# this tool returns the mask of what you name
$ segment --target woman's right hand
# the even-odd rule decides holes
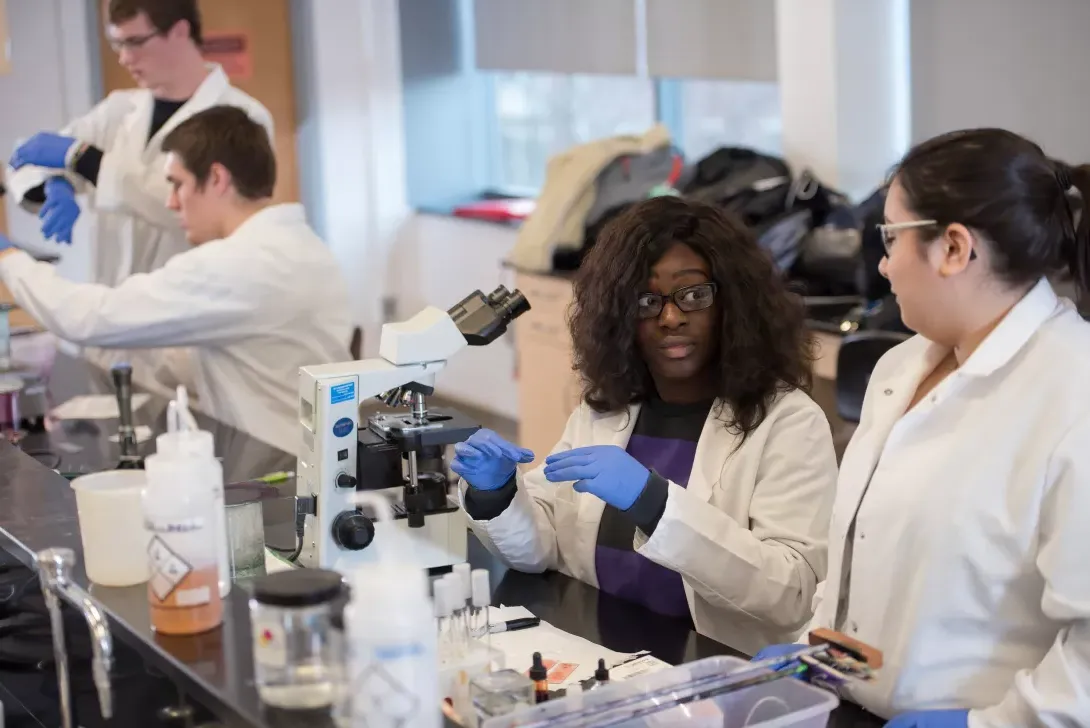
[[[450,466],[451,470],[466,480],[471,486],[480,490],[496,490],[505,485],[515,473],[517,464],[533,462],[535,456],[533,452],[508,442],[492,430],[480,429],[465,441],[455,446],[455,457]]]
[[[806,646],[796,643],[790,643],[786,644],[776,644],[767,646],[759,651],[749,662],[759,662],[768,659],[781,657],[795,653],[803,649]],[[804,673],[798,672],[798,668],[802,663],[798,660],[792,660],[775,668],[777,672],[790,671],[796,672],[793,677],[802,680],[806,680]]]

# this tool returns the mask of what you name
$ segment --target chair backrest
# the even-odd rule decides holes
[[[861,414],[864,397],[871,375],[878,361],[888,350],[910,338],[909,334],[886,331],[861,331],[846,336],[841,340],[837,361],[836,384],[836,397],[837,411],[842,420],[858,424]]]

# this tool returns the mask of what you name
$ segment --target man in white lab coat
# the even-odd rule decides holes
[[[190,347],[193,379],[199,410],[288,452],[295,453],[297,434],[297,379],[300,366],[347,360],[351,325],[347,285],[330,250],[306,224],[302,205],[270,202],[277,175],[273,150],[261,126],[237,107],[219,106],[198,113],[177,126],[162,142],[167,155],[165,174],[170,191],[164,202],[177,217],[194,247],[153,272],[133,274],[115,287],[71,282],[60,277],[52,265],[37,262],[0,235],[0,276],[19,305],[59,338],[83,345],[116,348]]]
[[[165,156],[161,147],[165,137],[183,121],[201,110],[220,104],[243,108],[273,136],[272,116],[258,101],[230,85],[221,66],[205,63],[201,55],[201,23],[195,0],[109,0],[106,8],[109,25],[106,34],[122,66],[129,71],[139,88],[115,91],[85,115],[72,121],[58,133],[40,132],[18,147],[11,158],[7,181],[12,195],[24,208],[41,216],[43,236],[71,244],[73,226],[81,212],[76,193],[87,193],[87,208],[95,214],[95,242],[91,281],[114,286],[131,274],[152,271],[188,247],[176,218],[162,205],[168,191],[162,172]]]

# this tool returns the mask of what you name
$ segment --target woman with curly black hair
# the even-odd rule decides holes
[[[828,517],[837,474],[830,428],[820,408],[804,392],[810,377],[810,347],[802,309],[744,225],[713,206],[662,196],[639,204],[607,225],[576,279],[570,321],[575,363],[584,383],[584,397],[546,464],[522,477],[515,463],[533,461],[533,454],[483,430],[458,447],[452,468],[463,477],[463,502],[477,536],[514,568],[536,572],[556,568],[610,593],[642,604],[659,613],[690,618],[697,630],[749,654],[772,642],[793,636],[808,621],[816,585],[825,576]]]

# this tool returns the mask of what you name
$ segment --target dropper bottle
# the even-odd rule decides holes
[[[185,386],[177,386],[176,399],[168,403],[167,418],[167,432],[156,438],[157,453],[199,462],[205,474],[206,482],[211,485],[215,502],[213,532],[217,557],[218,587],[221,598],[227,596],[232,586],[230,545],[227,530],[227,519],[225,505],[222,464],[214,456],[214,438],[211,432],[200,430],[188,406],[188,396]]]

